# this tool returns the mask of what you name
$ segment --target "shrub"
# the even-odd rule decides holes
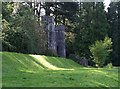
[[[107,64],[106,68],[110,68],[109,69],[113,68],[112,63],[108,63],[110,64]]]
[[[57,52],[55,50],[51,49],[47,49],[45,53],[45,55],[50,56],[57,56]]]
[[[94,43],[91,47],[90,45],[90,51],[92,54],[93,61],[100,67],[102,67],[104,64],[108,59],[108,57],[111,51],[112,51],[111,48],[112,45],[111,38],[107,37],[105,37],[104,41],[100,40],[101,41],[96,41],[95,44]]]

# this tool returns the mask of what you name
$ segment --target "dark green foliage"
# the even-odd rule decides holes
[[[13,3],[9,2],[8,3],[2,2],[2,19],[6,19],[7,21],[11,19],[11,14],[13,11]]]
[[[2,37],[3,46],[2,44],[3,51],[13,51],[25,53],[44,53],[46,48],[46,38],[45,33],[43,29],[36,20],[36,17],[34,15],[33,9],[29,8],[28,6],[24,6],[20,3],[19,2],[20,6],[17,13],[13,14],[11,10],[11,14],[9,11],[8,13],[10,14],[4,13],[3,13],[3,17],[6,16],[3,20],[2,22],[3,26],[3,39]],[[3,3],[3,8],[5,8],[6,5],[9,5],[9,3],[5,3],[4,5]],[[7,15],[12,17],[10,18],[12,19],[7,20]],[[5,9],[6,10],[2,12],[8,11]]]
[[[106,36],[109,29],[109,24],[107,23],[106,14],[104,10],[104,6],[102,2],[97,3],[99,2],[97,2],[95,6],[95,3],[90,2],[88,3],[82,3],[80,11],[78,14],[77,21],[79,23],[76,23],[77,25],[74,30],[76,34],[75,37],[74,45],[75,53],[81,56],[85,56],[85,57],[89,58],[91,54],[89,50],[89,46],[95,42],[96,40],[100,40],[104,39],[105,35]]]
[[[66,40],[65,38],[66,42],[66,53],[68,57],[69,55],[70,54],[74,54],[74,46],[73,41],[74,43],[74,36],[75,38],[74,34],[75,33],[73,33],[69,31],[70,32],[66,32]]]
[[[120,59],[119,61],[120,57],[120,25],[119,27],[120,23],[120,2],[113,2],[110,4],[110,8],[109,6],[107,16],[110,26],[109,36],[112,38],[113,44],[112,49],[113,47],[113,53],[112,51],[111,56],[113,64],[113,65],[117,65],[116,66],[120,65]]]
[[[45,51],[45,54],[48,56],[57,56],[57,52],[54,51],[56,50],[48,49]]]
[[[46,10],[46,15],[50,15],[51,13],[54,14],[55,18],[55,24],[58,24],[63,23],[64,25],[68,25],[68,22],[74,22],[75,20],[75,18],[72,18],[76,16],[76,12],[78,11],[79,7],[78,2],[46,2],[40,5]],[[67,18],[67,22],[66,20]]]

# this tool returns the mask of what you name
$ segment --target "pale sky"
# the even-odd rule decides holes
[[[107,12],[107,9],[109,6],[111,0],[104,0],[105,5],[105,9]]]

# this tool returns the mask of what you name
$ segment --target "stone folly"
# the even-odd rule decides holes
[[[56,52],[57,55],[61,57],[66,57],[66,53],[65,42],[65,26],[60,24],[56,26],[54,25],[55,21],[54,23],[54,17],[52,16],[42,16],[42,22],[44,26],[45,31],[46,31],[48,42],[47,44],[48,48],[49,49],[55,52]]]

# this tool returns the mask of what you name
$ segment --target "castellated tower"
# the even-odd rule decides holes
[[[61,57],[66,57],[65,41],[65,26],[63,25],[59,25],[55,26],[54,23],[54,17],[52,16],[42,16],[42,23],[44,24],[44,28],[46,32],[48,41],[48,45],[47,43],[48,47],[48,49],[49,49],[55,52],[56,52],[57,55]]]
[[[48,49],[50,49],[54,51],[54,52],[58,51],[56,49],[56,35],[55,30],[54,19],[51,15],[48,19],[47,31],[48,39]]]
[[[58,27],[57,25],[55,29],[56,31],[56,44],[57,52],[58,56],[65,57],[66,55],[65,41],[65,26],[63,25],[58,25]]]

